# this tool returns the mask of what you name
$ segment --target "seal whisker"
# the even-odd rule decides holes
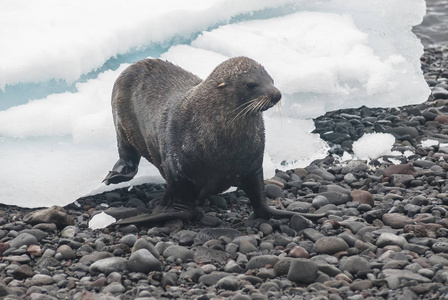
[[[229,122],[229,125],[231,125],[236,121],[239,119],[241,119],[245,116],[246,116],[249,111],[251,110],[254,100],[252,100],[248,102],[243,104],[244,105],[246,105],[246,107],[245,107],[237,113],[235,117]]]

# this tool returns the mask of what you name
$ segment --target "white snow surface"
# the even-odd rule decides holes
[[[421,0],[386,0],[370,1],[348,0],[223,0],[193,1],[171,0],[122,2],[117,0],[77,1],[42,0],[37,2],[21,0],[3,0],[0,5],[0,102],[5,100],[18,90],[5,87],[27,88],[29,84],[38,82],[43,88],[55,81],[76,82],[76,91],[54,94],[0,111],[0,203],[31,207],[65,205],[84,195],[97,193],[117,186],[105,187],[101,182],[118,158],[110,105],[110,96],[114,80],[132,61],[122,60],[119,69],[104,69],[110,58],[156,47],[164,50],[160,56],[204,78],[221,62],[233,56],[248,56],[263,64],[283,94],[281,105],[266,112],[267,151],[264,165],[266,177],[273,176],[274,169],[304,166],[315,159],[324,157],[329,147],[310,131],[314,130],[311,117],[316,117],[330,110],[364,105],[371,106],[396,106],[426,101],[429,91],[419,67],[423,46],[411,31],[412,26],[419,24],[425,13],[425,2]],[[133,181],[118,186],[163,181],[155,168],[143,160],[138,175]],[[99,68],[103,71],[86,81],[79,78]]]

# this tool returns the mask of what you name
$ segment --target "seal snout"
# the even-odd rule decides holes
[[[274,106],[280,101],[282,96],[280,91],[277,88],[273,87],[266,93],[266,94],[269,101],[262,109],[262,111],[269,109]]]
[[[273,103],[273,105],[277,104],[280,100],[282,96],[280,91],[278,89],[274,88],[272,92],[270,93],[271,103]]]

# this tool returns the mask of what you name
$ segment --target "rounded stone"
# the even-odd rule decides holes
[[[227,277],[221,278],[217,283],[218,288],[228,290],[234,291],[238,290],[238,283],[234,276],[228,276]]]
[[[162,265],[160,261],[152,255],[150,251],[146,249],[139,249],[131,254],[130,258],[129,256],[128,267],[129,271],[134,272],[140,272],[146,274],[153,271],[161,271]]]
[[[108,258],[101,259],[93,263],[89,268],[89,272],[94,274],[101,273],[105,273],[107,270],[110,273],[114,271],[123,271],[128,269],[127,262],[128,262],[125,258],[119,257],[110,257]]]
[[[360,256],[354,255],[341,260],[340,265],[340,269],[343,273],[344,272],[346,271],[352,274],[356,274],[359,272],[367,272],[371,271],[371,268],[369,264],[368,260]]]
[[[318,271],[318,265],[314,262],[308,259],[295,259],[291,262],[287,277],[289,281],[290,280],[297,283],[305,283],[305,284],[314,282],[317,277]]]
[[[349,246],[342,238],[328,236],[330,237],[322,237],[315,242],[315,246],[317,249],[319,253],[324,254],[330,254],[330,255],[335,253],[348,250]]]
[[[384,232],[378,238],[376,244],[376,246],[381,248],[390,245],[397,245],[401,247],[401,248],[405,247],[403,246],[408,243],[406,239],[404,237],[395,235],[396,234]]]
[[[175,258],[176,259],[180,259],[184,262],[186,262],[189,260],[193,260],[194,256],[194,255],[193,251],[185,247],[176,245],[172,245],[165,249],[164,253],[163,251],[163,255],[166,259],[167,258],[171,256]]]
[[[372,195],[370,192],[363,190],[353,190],[350,194],[354,202],[358,202],[361,204],[367,204],[373,206],[374,206],[374,200]]]
[[[13,239],[14,240],[9,241],[9,246],[10,244],[11,248],[19,248],[24,245],[28,246],[33,245],[38,245],[38,240],[32,235],[28,233],[21,233]]]
[[[124,236],[119,240],[119,243],[125,244],[129,246],[129,247],[133,247],[136,241],[137,241],[137,237],[133,234],[128,234]]]
[[[75,252],[70,246],[66,245],[61,245],[56,251],[57,255],[58,253],[60,254],[62,259],[65,260],[71,260],[76,258],[76,256]]]
[[[276,185],[270,184],[268,184],[265,186],[266,190],[266,196],[271,199],[282,198],[284,197],[283,190],[282,188]]]
[[[251,258],[247,264],[246,266],[246,270],[263,268],[267,265],[269,265],[273,266],[279,261],[279,257],[274,255],[259,255],[261,256],[256,256]]]
[[[295,246],[289,251],[288,255],[289,257],[298,258],[304,258],[308,259],[310,256],[307,250],[304,248],[300,246]]]
[[[261,223],[259,227],[259,229],[264,235],[265,236],[271,234],[273,231],[273,227],[268,223]]]

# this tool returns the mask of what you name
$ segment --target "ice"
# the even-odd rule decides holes
[[[104,228],[117,221],[116,220],[114,217],[113,217],[109,215],[104,212],[101,212],[101,213],[94,215],[89,222],[89,228],[93,230],[98,229]]]
[[[365,134],[359,139],[353,143],[353,147],[354,157],[361,159],[375,159],[382,156],[392,154],[391,148],[395,142],[395,138],[393,135],[386,133],[368,133],[370,134]]]
[[[31,207],[65,205],[85,195],[141,183],[163,181],[155,167],[142,160],[138,176],[131,182],[106,187],[101,182],[118,158],[111,113],[110,98],[113,82],[124,68],[145,52],[166,59],[204,78],[221,62],[232,56],[244,55],[255,59],[265,66],[283,95],[281,105],[265,113],[267,139],[265,161],[265,177],[273,176],[275,168],[285,169],[306,165],[313,160],[325,156],[328,146],[313,133],[313,118],[329,110],[362,106],[395,106],[426,101],[429,91],[421,72],[419,59],[424,49],[410,28],[421,22],[425,9],[424,0],[368,1],[346,0],[282,0],[146,1],[133,1],[123,5],[122,1],[88,1],[64,2],[53,0],[43,0],[36,3],[20,0],[5,0],[0,3],[0,106],[9,108],[0,112],[0,203]],[[46,95],[35,100],[32,90],[37,89]],[[60,88],[66,86],[64,93],[51,92],[58,83]]]

